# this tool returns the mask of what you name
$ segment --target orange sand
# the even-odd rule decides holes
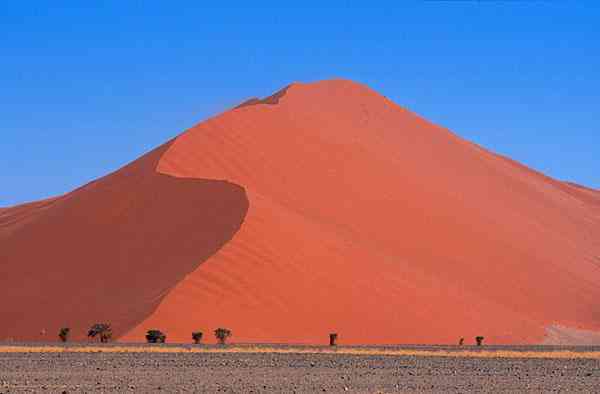
[[[546,328],[555,325],[600,332],[600,192],[575,185],[559,182],[466,141],[404,109],[362,85],[340,79],[310,84],[294,84],[266,100],[253,100],[194,127],[151,156],[157,172],[145,165],[142,173],[153,180],[143,187],[119,172],[42,206],[16,207],[0,213],[0,260],[10,262],[1,267],[0,292],[14,303],[0,307],[1,321],[15,322],[0,328],[0,337],[34,339],[42,325],[56,331],[60,325],[85,326],[93,320],[115,321],[122,340],[141,341],[146,328],[161,328],[171,341],[189,342],[192,330],[211,331],[220,325],[232,329],[234,342],[324,343],[330,331],[340,333],[339,343],[455,343],[459,337],[486,336],[486,343],[543,343]],[[128,216],[127,204],[139,208]]]

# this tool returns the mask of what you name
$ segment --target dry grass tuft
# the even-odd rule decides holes
[[[581,359],[600,359],[600,351],[573,351],[567,350],[545,351],[483,350],[476,351],[466,350],[426,350],[404,349],[354,348],[309,348],[293,347],[281,348],[266,346],[252,346],[236,347],[235,345],[227,347],[179,347],[175,346],[163,347],[120,346],[14,346],[0,346],[0,353],[131,353],[262,353],[285,354],[327,354],[399,356],[434,357],[479,358],[524,358]]]

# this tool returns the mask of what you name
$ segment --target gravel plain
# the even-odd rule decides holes
[[[524,352],[522,357],[490,356],[485,357],[359,354],[305,353],[275,353],[268,349],[288,349],[270,344],[258,352],[251,351],[255,346],[237,351],[221,352],[214,346],[200,347],[209,351],[185,351],[193,348],[188,346],[135,345],[135,351],[119,352],[99,351],[92,347],[85,351],[43,351],[43,347],[35,347],[26,352],[6,351],[0,345],[0,393],[37,392],[61,393],[90,392],[145,392],[306,393],[326,392],[343,393],[505,392],[600,392],[600,359],[586,352],[596,352],[600,349],[556,349],[558,354],[574,351],[584,357],[563,356],[555,358],[532,357],[524,355],[541,349],[522,347],[516,349]],[[416,352],[447,350],[452,347],[418,347]],[[484,349],[485,352],[496,351],[500,354],[510,348]],[[410,350],[415,348],[397,347]]]

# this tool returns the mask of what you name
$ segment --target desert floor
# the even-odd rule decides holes
[[[103,346],[96,344],[41,345],[11,344],[0,346],[0,393],[33,392],[200,392],[236,392],[251,393],[270,392],[302,393],[327,392],[381,393],[402,392],[547,392],[551,391],[592,392],[600,390],[600,347],[476,347],[410,346],[384,347],[324,347],[265,345],[228,345],[223,347],[206,345],[139,345],[111,344]]]

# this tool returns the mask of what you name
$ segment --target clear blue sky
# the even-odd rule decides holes
[[[294,2],[300,5],[291,8],[283,2],[223,2],[228,6],[208,7],[201,1],[0,1],[0,207],[63,193],[115,169],[203,119],[252,96],[264,96],[293,81],[311,81],[339,76],[363,82],[399,103],[466,138],[556,177],[600,188],[600,6],[597,1],[415,2],[388,1],[354,2]],[[103,3],[95,6],[81,6],[86,3]]]

